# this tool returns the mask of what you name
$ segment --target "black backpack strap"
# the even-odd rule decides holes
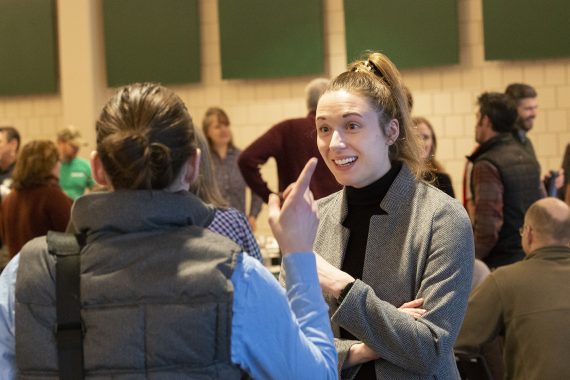
[[[57,318],[56,335],[58,354],[59,376],[61,380],[83,379],[83,332],[80,312],[81,308],[80,301],[80,252],[85,243],[83,237],[53,231],[49,231],[47,235],[47,243],[49,253],[56,256],[56,306]]]

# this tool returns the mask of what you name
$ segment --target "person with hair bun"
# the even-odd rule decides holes
[[[342,378],[371,379],[459,379],[453,348],[466,308],[471,282],[474,253],[472,229],[468,216],[460,203],[422,180],[426,169],[421,152],[421,145],[411,119],[407,99],[398,70],[384,54],[370,53],[367,58],[352,63],[346,71],[333,79],[319,101],[316,113],[317,143],[323,159],[343,189],[317,202],[320,222],[314,245],[320,284],[329,302]],[[398,311],[398,306],[410,300],[416,300],[415,307],[422,307],[427,311],[420,317]]]
[[[269,222],[284,255],[283,260],[288,271],[286,293],[263,264],[246,254],[231,240],[207,229],[218,214],[214,208],[204,203],[187,190],[199,173],[200,154],[192,120],[182,100],[172,91],[157,84],[132,84],[120,89],[105,105],[96,123],[97,151],[91,156],[94,179],[110,188],[109,192],[91,193],[77,199],[72,210],[72,223],[85,242],[80,257],[81,310],[83,345],[83,373],[86,378],[200,378],[239,379],[244,378],[337,379],[337,359],[326,306],[318,282],[315,256],[311,251],[317,225],[316,208],[308,190],[316,159],[307,164],[289,198],[281,207],[277,198],[271,201]],[[59,372],[54,327],[56,323],[54,271],[55,257],[48,253],[46,239],[42,237],[30,241],[8,265],[0,277],[0,378],[57,377]],[[313,231],[313,238],[298,237],[302,231]]]
[[[436,159],[435,155],[437,148],[437,141],[434,129],[430,122],[425,117],[414,117],[412,120],[414,125],[417,129],[420,137],[423,142],[422,159],[424,160],[428,170],[427,174],[423,178],[452,197],[455,197],[455,195],[450,176],[445,172],[443,167],[440,162]]]
[[[69,220],[72,201],[62,190],[58,184],[58,178],[60,167],[57,146],[49,140],[33,140],[23,146],[17,159],[12,178],[12,190],[2,201],[2,206],[0,210],[0,233],[2,240],[8,247],[9,256],[12,257],[18,253],[25,243],[36,237],[44,235],[50,230],[64,232]]]

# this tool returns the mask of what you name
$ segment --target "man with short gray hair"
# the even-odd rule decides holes
[[[544,198],[532,204],[526,213],[521,233],[522,246],[526,256],[523,261],[497,269],[476,289],[470,298],[466,316],[455,349],[461,351],[471,353],[478,353],[483,345],[499,335],[504,336],[503,361],[506,369],[505,378],[520,379],[570,379],[570,317],[570,220],[570,206],[555,198]]]
[[[316,144],[315,112],[319,98],[328,86],[329,80],[325,78],[317,78],[309,82],[305,90],[308,113],[307,117],[285,120],[275,125],[241,152],[238,162],[242,175],[248,186],[267,203],[270,193],[277,193],[281,194],[290,184],[294,182],[301,172],[306,162],[312,157],[318,158],[318,163],[311,182],[310,188],[316,200],[337,191],[341,188],[322,160]],[[269,189],[267,182],[263,180],[260,169],[272,156],[277,162],[278,192]]]

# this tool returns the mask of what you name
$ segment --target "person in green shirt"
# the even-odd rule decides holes
[[[60,156],[61,164],[59,183],[63,191],[73,200],[88,192],[95,186],[95,182],[92,176],[89,162],[83,158],[77,157],[80,147],[83,143],[79,132],[73,127],[68,127],[58,132],[57,137],[57,143]]]

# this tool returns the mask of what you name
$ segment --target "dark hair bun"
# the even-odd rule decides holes
[[[117,133],[107,137],[102,143],[105,151],[110,153],[103,159],[105,166],[114,168],[114,170],[122,175],[116,177],[114,185],[119,188],[129,188],[133,189],[146,188],[163,188],[168,186],[173,180],[171,162],[171,156],[170,149],[162,143],[150,143],[146,137],[140,134],[131,134]]]
[[[96,124],[97,134],[97,149],[106,173],[115,189],[164,189],[170,186],[189,158],[195,154],[196,146],[193,123],[182,100],[172,91],[159,85],[150,83],[138,83],[121,88],[105,105]]]
[[[171,149],[161,143],[153,142],[145,150],[146,161],[148,166],[151,170],[152,188],[161,188],[166,187],[173,181]]]

